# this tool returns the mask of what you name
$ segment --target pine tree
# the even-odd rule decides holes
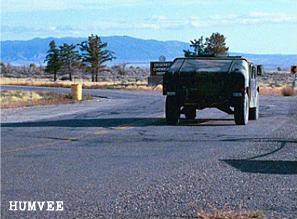
[[[49,50],[47,51],[47,55],[45,61],[46,63],[47,61],[46,69],[45,67],[45,72],[49,73],[54,75],[54,81],[58,80],[57,79],[57,74],[61,67],[61,63],[59,57],[59,47],[58,49],[54,40],[52,40],[49,44]]]
[[[184,56],[187,57],[207,56],[226,55],[228,55],[228,52],[229,48],[227,47],[225,42],[226,38],[222,34],[218,33],[214,33],[209,37],[204,40],[202,36],[197,40],[198,39],[191,40],[190,43],[190,47],[194,48],[194,52],[193,52],[189,50],[183,50],[184,52]]]
[[[102,72],[103,71],[109,71],[104,63],[108,61],[110,61],[115,58],[112,52],[106,49],[107,47],[107,43],[103,43],[100,38],[96,35],[91,34],[93,35],[89,36],[87,41],[82,42],[79,46],[82,53],[82,62],[85,67],[86,65],[87,71],[91,72],[92,76],[92,81],[98,81],[98,73]]]
[[[184,54],[184,57],[195,57],[195,53],[189,50],[183,50]]]
[[[202,41],[204,40],[202,35],[198,40],[196,39],[190,41],[191,45],[190,43],[190,47],[193,47],[194,49],[194,55],[197,56],[201,56],[205,55],[205,43]]]
[[[77,50],[75,45],[71,44],[64,43],[61,47],[60,45],[60,53],[59,55],[61,62],[63,68],[69,76],[69,80],[72,81],[72,72],[76,66],[77,66],[80,64],[80,60],[81,58]]]
[[[206,43],[205,41],[206,46],[205,50],[206,54],[211,55],[227,55],[228,53],[229,47],[226,47],[226,43],[225,41],[226,39],[224,35],[219,33],[214,33],[208,38],[206,38]]]

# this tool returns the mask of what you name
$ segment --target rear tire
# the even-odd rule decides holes
[[[167,124],[171,125],[175,125],[179,123],[178,122],[180,117],[180,108],[178,104],[177,98],[174,96],[167,96],[166,98],[165,111]]]
[[[249,98],[247,93],[245,93],[244,97],[235,105],[234,110],[234,117],[236,125],[246,125],[248,124],[249,114]]]
[[[259,116],[259,94],[257,94],[257,98],[256,105],[257,103],[256,107],[252,108],[249,109],[249,120],[258,120]]]

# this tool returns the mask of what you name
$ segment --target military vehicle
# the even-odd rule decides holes
[[[257,83],[257,75],[261,75],[263,72],[262,64],[257,66],[241,56],[219,56],[215,57],[202,57],[176,58],[173,63],[163,76],[163,94],[166,95],[166,102],[165,106],[166,118],[167,123],[173,125],[178,124],[181,114],[184,114],[186,119],[195,119],[196,115],[196,110],[201,110],[205,108],[216,108],[229,114],[234,114],[235,123],[238,125],[244,125],[248,124],[248,120],[257,120],[259,116],[259,87]]]

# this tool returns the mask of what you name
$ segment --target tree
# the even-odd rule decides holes
[[[6,66],[4,62],[0,61],[0,73],[1,75],[6,73]]]
[[[194,49],[194,55],[197,56],[201,56],[205,55],[205,43],[202,41],[204,40],[202,35],[198,40],[196,39],[190,41],[191,45],[190,43],[190,47],[193,47]]]
[[[81,58],[78,52],[78,51],[74,50],[76,49],[76,46],[72,44],[70,44],[64,43],[63,45],[59,47],[60,49],[59,57],[63,68],[69,76],[69,80],[72,81],[72,72],[74,69],[74,67],[78,66]]]
[[[189,50],[184,50],[184,56],[187,57],[207,56],[225,55],[229,54],[228,53],[229,48],[227,47],[225,42],[226,38],[221,34],[217,33],[213,33],[210,37],[204,40],[203,36],[201,36],[198,40],[196,39],[190,41],[190,47],[194,48],[194,52],[193,52]]]
[[[54,40],[52,40],[49,44],[49,50],[47,51],[47,55],[45,61],[46,63],[47,61],[46,69],[45,67],[45,72],[49,73],[54,75],[54,81],[58,80],[57,79],[57,74],[61,67],[61,64],[59,56],[59,47],[58,49]],[[31,66],[30,64],[30,67],[33,67],[33,65]],[[35,68],[35,65],[34,66]]]
[[[194,52],[193,52],[189,50],[183,50],[184,54],[184,57],[195,57],[195,56]]]
[[[105,71],[111,71],[105,66],[107,65],[103,64],[114,59],[115,59],[112,52],[106,49],[107,47],[107,43],[103,43],[100,38],[96,35],[91,34],[93,35],[89,36],[87,41],[82,42],[79,46],[82,53],[82,62],[84,66],[86,66],[87,71],[91,72],[92,76],[92,81],[98,81],[98,73]]]
[[[228,53],[229,47],[226,47],[226,43],[225,41],[226,39],[224,35],[219,33],[214,33],[208,38],[206,38],[206,43],[205,41],[206,46],[205,50],[206,54],[211,55],[227,55]]]

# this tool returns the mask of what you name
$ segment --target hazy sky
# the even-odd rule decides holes
[[[219,32],[225,35],[231,51],[237,52],[260,53],[275,53],[288,54],[297,53],[297,0],[170,0],[63,0],[1,0],[1,40],[29,39],[37,37],[49,37],[78,36],[85,37],[92,33],[103,36],[118,35],[126,35],[145,39],[168,40],[178,40],[187,42],[202,35],[207,36],[214,32]]]

